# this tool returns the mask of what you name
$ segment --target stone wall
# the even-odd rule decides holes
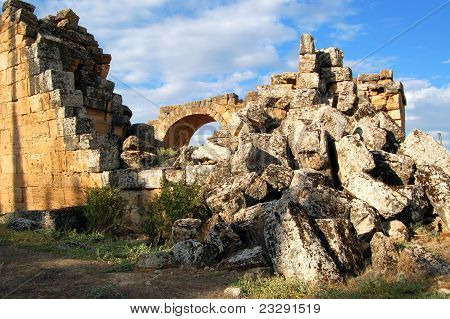
[[[155,128],[155,137],[164,142],[167,147],[181,147],[189,144],[190,139],[197,129],[206,124],[212,122],[218,122],[222,129],[227,129],[231,122],[233,114],[238,110],[243,107],[244,103],[239,98],[236,94],[226,94],[193,102],[182,105],[166,106],[160,108],[160,113],[158,119],[150,121],[147,123]]]
[[[10,0],[3,5],[0,39],[0,91],[0,212],[7,212],[25,210],[44,210],[79,205],[83,203],[83,189],[102,185],[101,172],[120,168],[119,156],[121,141],[130,125],[131,111],[122,104],[121,97],[113,93],[114,83],[106,80],[111,56],[103,53],[92,35],[77,24],[79,19],[72,10],[59,11],[57,15],[38,20],[34,14],[34,7],[23,2]]]

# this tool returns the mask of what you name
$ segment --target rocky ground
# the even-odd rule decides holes
[[[239,287],[240,297],[257,298],[279,298],[318,297],[322,298],[345,297],[395,297],[399,298],[420,297],[419,293],[429,297],[448,297],[450,290],[450,279],[444,276],[430,277],[416,289],[424,289],[417,292],[414,284],[404,287],[400,285],[400,292],[396,291],[399,278],[386,278],[386,287],[370,287],[370,289],[361,289],[360,284],[351,281],[342,286],[336,286],[319,295],[314,294],[314,287],[302,290],[283,279],[258,279],[257,275],[246,272],[214,271],[197,270],[193,268],[156,270],[137,270],[129,272],[111,272],[111,266],[99,261],[65,258],[49,252],[41,252],[25,248],[19,248],[14,245],[0,245],[0,298],[7,298],[159,298],[163,299],[210,298],[229,298],[233,296],[225,292],[226,288]],[[439,255],[450,263],[450,253],[447,248],[450,241],[450,236],[432,237],[427,236],[416,238],[423,246]],[[369,270],[362,278],[365,288],[373,276]],[[412,284],[416,278],[410,278]]]

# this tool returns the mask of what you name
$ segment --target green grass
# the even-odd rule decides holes
[[[119,290],[115,285],[111,284],[106,284],[106,285],[92,289],[87,295],[88,300],[89,299],[125,299],[126,295]]]
[[[9,229],[4,225],[0,225],[0,245],[13,245],[20,248],[24,248],[36,251],[50,252],[65,257],[77,259],[85,259],[101,261],[112,266],[108,271],[118,272],[131,271],[135,264],[139,255],[150,250],[146,245],[141,243],[137,244],[126,240],[119,239],[100,233],[85,233],[79,234],[75,232],[71,232],[61,233],[43,230],[18,232]]]
[[[316,286],[298,280],[288,279],[281,277],[274,277],[267,279],[261,279],[254,281],[241,281],[233,286],[240,287],[244,298],[263,299],[293,299],[308,298],[331,299],[404,299],[415,298],[419,299],[438,298],[445,298],[445,295],[435,292],[430,289],[429,283],[424,279],[406,279],[390,281],[380,278],[359,278],[350,280],[347,284]]]

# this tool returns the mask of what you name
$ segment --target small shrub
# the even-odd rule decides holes
[[[123,212],[127,204],[126,200],[121,195],[120,190],[108,187],[91,189],[86,192],[86,201],[87,203],[84,209],[88,224],[89,231],[109,232],[109,233],[115,230],[120,223]]]
[[[162,166],[166,165],[168,160],[173,158],[177,156],[178,154],[178,152],[177,151],[172,149],[161,148],[157,150],[157,164],[161,166]]]
[[[181,182],[175,182],[163,181],[161,193],[159,197],[153,201],[149,203],[142,224],[143,230],[150,236],[154,238],[165,232],[170,232],[172,225],[176,220],[186,218],[204,218],[207,214],[200,193],[200,187],[196,185],[192,186],[186,185]]]

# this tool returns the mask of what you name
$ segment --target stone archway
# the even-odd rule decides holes
[[[191,138],[197,130],[206,124],[216,122],[220,125],[221,129],[227,129],[231,123],[232,119],[234,113],[243,106],[243,101],[239,100],[238,96],[234,94],[228,94],[220,96],[206,99],[202,101],[193,102],[183,105],[160,107],[160,114],[157,120],[149,121],[148,124],[154,127],[156,139],[163,142],[165,147],[170,148],[179,148],[183,146],[188,145]]]
[[[164,144],[166,148],[179,148],[183,146],[188,145],[192,137],[197,130],[204,125],[209,123],[216,122],[214,118],[209,115],[203,114],[195,114],[184,117],[173,124],[167,131],[164,138]]]

